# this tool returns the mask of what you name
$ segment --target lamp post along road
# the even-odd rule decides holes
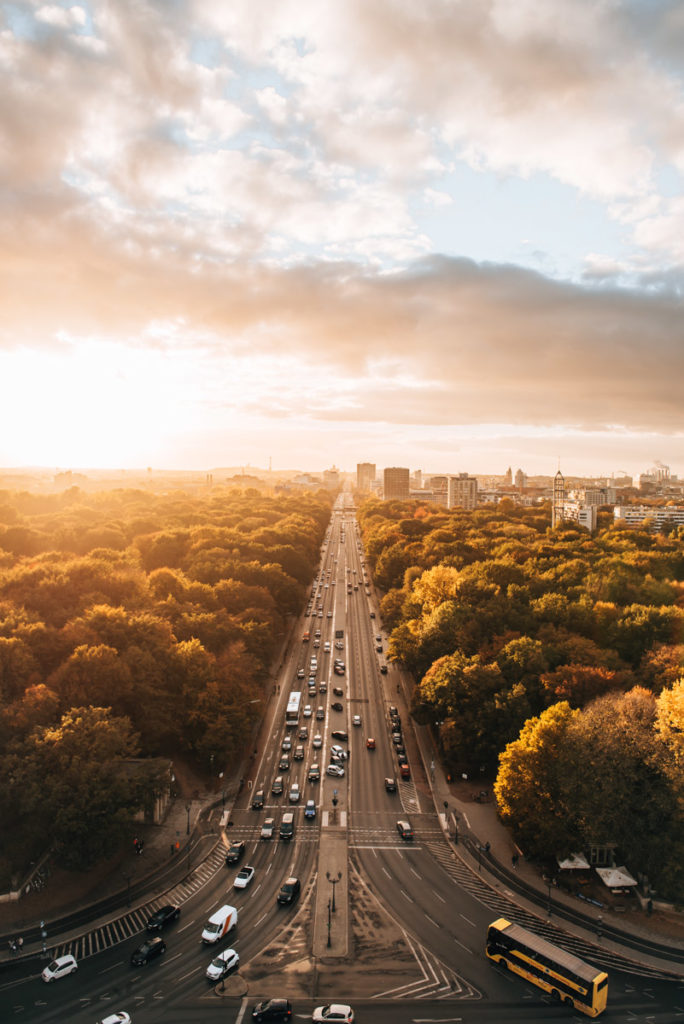
[[[341,879],[342,875],[341,871],[337,871],[337,877],[332,877],[330,872],[326,872],[326,877],[332,886],[332,912],[334,913],[336,909],[335,896],[335,887]]]

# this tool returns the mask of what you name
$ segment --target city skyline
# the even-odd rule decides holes
[[[244,1],[229,5],[83,2],[0,4],[5,202],[0,210],[2,284],[0,466],[205,468],[235,464],[324,469],[333,460],[352,471],[360,452],[380,466],[454,466],[454,472],[503,473],[509,465],[532,475],[606,476],[641,473],[658,460],[677,468],[683,450],[679,390],[684,368],[681,116],[684,109],[684,20],[679,5],[638,1],[579,6],[574,0],[527,3],[395,2],[285,0],[276,6]]]

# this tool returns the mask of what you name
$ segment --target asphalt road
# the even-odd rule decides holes
[[[77,974],[49,986],[39,979],[40,962],[18,964],[0,980],[0,1021],[92,1023],[121,1008],[129,1011],[135,1023],[220,1021],[243,1024],[257,998],[285,994],[292,999],[296,1019],[309,1020],[313,1007],[332,1000],[352,1003],[360,1022],[372,1020],[378,1024],[579,1020],[579,1015],[552,1004],[539,990],[494,969],[482,952],[487,924],[506,910],[508,895],[492,890],[457,859],[445,840],[422,784],[416,748],[403,715],[412,780],[398,782],[398,793],[385,792],[384,777],[398,777],[396,753],[390,737],[387,707],[397,701],[394,669],[381,676],[387,640],[371,617],[355,523],[349,514],[342,541],[340,516],[335,516],[311,604],[311,642],[303,645],[299,628],[287,653],[261,746],[227,830],[230,838],[246,841],[245,863],[256,867],[253,884],[246,891],[232,889],[238,867],[226,868],[220,852],[170,895],[182,905],[182,917],[165,931],[167,953],[144,968],[130,967],[130,955],[143,938],[144,919],[130,912],[130,937],[81,960]],[[314,963],[312,953],[319,842],[334,815],[336,826],[346,826],[348,851],[346,919],[351,937],[348,957],[338,964]],[[603,1020],[646,1024],[684,1020],[684,983],[663,982],[625,971],[625,963],[598,950],[577,950],[587,959],[606,963],[611,974],[609,1005]],[[239,908],[238,930],[214,948],[203,945],[200,935],[208,916],[225,901]],[[309,783],[306,775],[312,762],[327,767],[333,729],[347,730],[345,777]],[[215,952],[230,945],[238,950],[241,960],[238,978],[228,980],[228,994],[219,994],[204,974]],[[322,722],[300,716],[299,728],[308,725],[307,739],[298,739],[285,726],[285,707],[290,689],[302,689],[304,702],[325,709]],[[284,878],[299,876],[303,891],[296,906],[280,908],[275,899]],[[286,735],[304,747],[304,757],[283,770],[278,767]],[[277,830],[284,811],[295,811],[295,836],[291,844],[277,840]],[[258,838],[265,817],[276,818],[276,837],[269,841]],[[403,841],[396,830],[397,819],[408,819],[414,831],[413,842]],[[309,661],[315,652],[317,696],[308,698]],[[302,808],[309,797],[317,802],[317,819],[305,822]],[[265,789],[266,807],[252,811],[251,798],[258,787]],[[270,789],[276,776],[283,775],[284,793],[274,797]],[[334,657],[346,660],[345,676],[333,674]],[[299,782],[300,803],[289,804],[291,783]],[[344,651],[334,650],[335,631],[344,630]],[[321,628],[320,647],[313,649],[314,630]],[[343,698],[333,696],[333,685],[343,686]],[[323,744],[317,751],[312,744],[317,731]],[[324,654],[324,640],[331,640],[331,653]],[[367,749],[367,737],[375,738],[375,749]],[[244,993],[231,987],[244,979]],[[297,680],[298,668],[305,668],[305,680]],[[329,706],[339,698],[343,712]]]

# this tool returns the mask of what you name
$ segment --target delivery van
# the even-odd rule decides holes
[[[217,942],[231,931],[237,926],[238,916],[238,912],[236,908],[225,904],[210,917],[201,935],[203,943],[212,944]]]

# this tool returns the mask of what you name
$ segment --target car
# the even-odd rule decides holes
[[[368,750],[376,750],[376,740],[372,737],[368,737],[366,741],[366,746]]]
[[[361,717],[358,715],[354,715],[352,721],[353,726],[358,727],[360,727],[362,723]]]
[[[300,798],[300,791],[298,783],[293,783],[290,789],[289,796],[289,803],[295,803],[299,802]]]
[[[252,800],[251,805],[252,809],[258,810],[263,808],[264,802],[264,790],[257,790]]]
[[[328,611],[327,614],[327,618],[332,618],[332,611]]]
[[[293,754],[293,760],[304,760],[304,748],[302,744],[297,745]]]
[[[381,674],[387,674],[388,670],[387,664],[383,664],[380,666],[380,670]]]
[[[42,980],[49,983],[60,979],[78,970],[78,964],[74,956],[70,954],[67,954],[56,958],[49,963],[43,970],[41,974]]]
[[[282,776],[277,776],[274,780],[271,792],[273,796],[279,796],[283,794],[284,788],[283,780]]]
[[[97,1023],[100,1024],[131,1024],[131,1016],[125,1011],[119,1011],[108,1015]]]
[[[404,820],[399,820],[396,824],[397,831],[403,840],[408,841],[413,840],[413,831],[408,821]]]
[[[308,739],[308,728],[305,724],[304,726],[300,727],[298,735],[299,739],[304,741]]]
[[[311,705],[307,704],[304,708],[303,711],[303,715],[306,719],[306,717],[311,717],[312,713],[312,709]]]
[[[389,705],[389,713],[390,717],[393,717],[398,716],[399,712],[397,706],[393,705]]]
[[[289,752],[292,748],[292,743],[291,738],[287,736],[282,740],[281,748],[283,752]]]
[[[327,683],[326,681],[322,681],[319,685],[319,692],[322,693],[326,693],[327,691]]]
[[[288,771],[290,767],[290,761],[289,754],[286,753],[281,756],[279,763],[279,771]]]
[[[385,790],[390,793],[397,793],[397,787],[396,778],[386,777],[384,781]]]
[[[320,781],[320,768],[318,764],[312,764],[309,769],[308,774],[308,782],[316,782]]]
[[[332,1004],[318,1007],[313,1011],[312,1020],[313,1024],[327,1024],[327,1022],[334,1022],[334,1024],[354,1024],[355,1019],[353,1010],[348,1004]]]
[[[248,887],[253,880],[255,873],[255,868],[249,865],[240,869],[234,881],[234,888],[239,889],[244,889]]]
[[[298,679],[302,679],[305,677],[305,673],[304,668],[300,667],[297,672],[297,677]]]
[[[239,954],[233,949],[225,949],[212,960],[205,973],[207,978],[212,981],[219,981],[227,975],[228,973],[239,965]]]
[[[383,648],[382,644],[377,644],[376,647],[376,652],[379,653],[383,653]]]
[[[410,768],[408,764],[400,764],[400,775],[402,779],[407,780],[411,778],[411,773]]]
[[[322,746],[322,738],[320,733],[316,733],[313,738],[312,745],[314,749],[320,749]]]
[[[341,742],[348,742],[348,733],[343,730],[333,730],[331,733],[331,737]]]
[[[277,902],[282,905],[292,904],[298,899],[301,889],[301,885],[300,880],[296,877],[288,877],[282,885],[277,896]]]
[[[306,803],[304,810],[304,817],[308,819],[312,819],[316,817],[316,807],[314,799],[309,799]]]
[[[340,697],[344,696],[344,692],[343,688],[339,687],[334,687],[333,690],[333,694],[336,696],[340,696]]]
[[[310,686],[308,690],[308,694],[309,698],[315,698],[317,695],[317,690],[315,684],[314,686]]]
[[[292,1006],[288,999],[274,998],[257,1003],[252,1010],[252,1019],[257,1022],[279,1022],[290,1021],[292,1017]]]
[[[331,646],[329,641],[325,641],[324,644],[324,653],[329,653],[331,649]]]
[[[394,746],[399,746],[403,745],[403,738],[401,730],[394,730],[391,736]]]
[[[321,631],[322,630],[318,629],[315,632],[315,637],[316,639],[320,639],[321,637]]]
[[[336,640],[334,645],[336,650],[342,650],[344,649],[344,645],[343,641],[339,640]]]
[[[336,675],[340,676],[345,674],[345,669],[344,665],[340,665],[336,664],[333,670]]]
[[[322,611],[318,611],[318,618],[322,618],[323,616],[323,615]]]
[[[315,715],[316,719],[317,720],[321,721],[325,719],[325,711],[323,707],[318,707]]]
[[[408,764],[408,759],[406,753],[397,751],[397,762],[400,767]],[[403,752],[403,747],[402,750]]]
[[[178,919],[182,909],[177,905],[173,904],[169,904],[163,906],[153,913],[148,920],[146,926],[146,930],[153,933],[159,931],[168,924]]]
[[[131,966],[139,966],[147,964],[150,960],[162,955],[166,950],[166,944],[160,936],[155,936],[144,941],[141,945],[136,948],[131,956],[130,960]]]
[[[320,641],[316,639],[313,643],[313,648],[316,649],[320,648]]]
[[[375,613],[371,611],[370,613],[370,617],[371,619],[375,619]]]
[[[225,858],[226,865],[232,865],[240,862],[245,852],[245,841],[236,841],[231,844]]]
[[[260,839],[271,839],[273,836],[275,823],[273,818],[266,818],[263,823],[261,828]]]
[[[348,759],[348,754],[345,749],[338,745],[331,745],[330,756],[332,761],[342,761]]]
[[[382,636],[380,635],[376,635],[375,638],[375,642],[377,643],[381,643],[382,641]]]
[[[343,711],[343,705],[339,702],[335,702],[331,704],[331,708],[335,711],[339,712]]]
[[[328,764],[326,771],[327,775],[332,776],[339,777],[343,777],[345,773],[343,767],[335,763]]]

